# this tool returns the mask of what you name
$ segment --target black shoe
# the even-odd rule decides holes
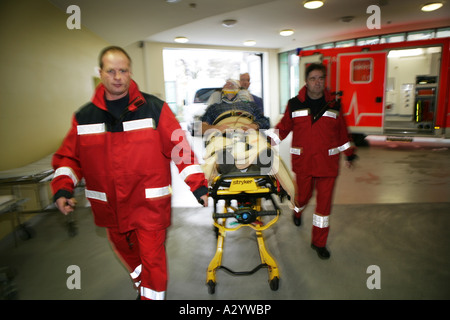
[[[321,259],[325,260],[330,258],[330,254],[326,247],[318,247],[312,244],[311,243],[311,248],[314,249],[317,253],[320,259]]]
[[[300,217],[296,217],[295,214],[295,213],[294,211],[293,217],[293,221],[296,226],[301,226],[302,221],[301,220],[301,215]]]

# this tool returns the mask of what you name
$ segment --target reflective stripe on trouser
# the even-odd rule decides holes
[[[329,222],[328,217],[331,212],[332,199],[335,182],[336,177],[317,177],[296,175],[297,190],[296,201],[298,207],[303,207],[307,205],[311,198],[314,190],[316,191],[316,204],[315,213],[313,217],[312,238],[312,243],[318,247],[322,247],[326,245],[329,229]],[[321,216],[327,219],[316,218]]]
[[[320,247],[325,247],[326,245],[327,240],[329,232],[329,216],[322,216],[317,214],[313,214],[312,240],[312,242],[315,246]]]
[[[300,207],[295,206],[294,209],[294,215],[298,218],[300,218],[302,213],[306,206],[305,204],[304,206]]]
[[[118,256],[130,272],[130,275],[142,299],[160,300],[164,299],[167,286],[167,270],[165,246],[166,230],[151,231],[143,230],[135,230],[125,233],[119,233],[117,229],[113,228],[108,228],[108,236]]]

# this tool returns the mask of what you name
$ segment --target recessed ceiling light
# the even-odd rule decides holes
[[[188,38],[181,36],[174,38],[174,41],[178,43],[185,43],[189,41]]]
[[[222,21],[222,25],[226,27],[233,27],[237,22],[237,20],[231,19],[227,19]]]
[[[254,40],[247,40],[242,43],[246,46],[252,46],[256,45],[256,41]]]
[[[339,20],[342,22],[346,22],[347,23],[352,21],[355,17],[353,16],[343,16],[345,17],[341,17]]]
[[[282,36],[289,36],[293,34],[294,34],[294,30],[292,29],[283,29],[285,30],[281,30],[279,34]]]
[[[438,9],[442,7],[444,5],[440,2],[431,2],[433,3],[428,3],[422,6],[421,10],[427,12],[433,11]]]
[[[303,5],[304,5],[305,8],[310,9],[316,9],[321,7],[325,3],[321,0],[307,0],[309,1],[305,1]]]

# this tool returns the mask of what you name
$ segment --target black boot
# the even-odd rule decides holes
[[[301,226],[302,222],[301,215],[302,217],[302,211],[304,210],[301,210],[296,207],[295,207],[293,211],[293,221],[296,226]],[[299,213],[300,215],[297,218],[297,216]]]
[[[312,244],[311,243],[311,248],[314,249],[317,253],[320,259],[321,259],[325,260],[330,258],[330,254],[326,247],[318,247]]]
[[[293,221],[296,226],[301,226],[302,221],[301,220],[301,215],[300,217],[296,217],[295,212],[294,210]]]

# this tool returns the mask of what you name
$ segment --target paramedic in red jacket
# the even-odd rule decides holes
[[[72,118],[72,125],[62,144],[53,157],[54,177],[52,181],[52,188],[56,205],[62,213],[67,214],[74,210],[75,202],[73,195],[73,189],[84,176],[86,198],[90,201],[96,225],[107,228],[109,237],[119,257],[127,267],[142,299],[164,299],[167,285],[167,272],[165,246],[166,230],[170,223],[171,215],[171,176],[170,165],[171,159],[176,164],[180,175],[200,202],[207,206],[207,182],[179,124],[167,104],[154,96],[140,92],[136,84],[131,78],[131,59],[125,51],[118,47],[107,47],[100,53],[100,68],[101,84],[97,87],[92,100],[77,111]]]
[[[340,154],[342,151],[346,156],[346,166],[350,167],[355,157],[354,148],[351,144],[343,116],[340,112],[339,107],[325,88],[326,68],[320,64],[312,64],[306,69],[305,78],[306,83],[297,96],[289,100],[283,117],[275,128],[279,130],[279,136],[282,141],[292,130],[292,145],[290,149],[292,160],[292,168],[296,176],[297,191],[296,196],[296,207],[294,211],[294,222],[297,226],[301,225],[301,215],[312,195],[314,187],[316,191],[316,209],[313,215],[312,240],[311,246],[322,259],[328,259],[330,254],[326,247],[329,230],[329,216],[331,211],[333,190],[335,185],[335,180],[338,174]]]

